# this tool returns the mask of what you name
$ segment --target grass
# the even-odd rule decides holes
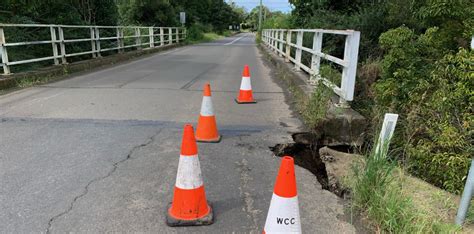
[[[202,38],[195,40],[190,39],[188,40],[187,41],[192,44],[199,43],[207,42],[211,42],[217,40],[222,39],[226,37],[234,35],[233,34],[233,32],[229,31],[224,31],[221,33],[212,32],[202,33]]]
[[[315,88],[310,98],[307,101],[303,107],[301,107],[302,111],[302,115],[305,121],[308,126],[313,127],[319,124],[326,116],[328,108],[328,103],[330,98],[332,94],[332,91],[322,84]]]
[[[339,86],[341,85],[342,73],[338,71],[334,68],[327,64],[322,64],[320,68],[320,76],[330,81],[337,86]]]
[[[209,33],[204,33],[204,37],[203,41],[207,42],[216,40],[224,38],[225,36],[217,34],[218,33],[211,32]]]
[[[278,68],[276,77],[284,81],[288,89],[294,103],[295,108],[301,116],[303,120],[308,127],[314,127],[320,123],[326,116],[328,107],[328,103],[332,94],[332,91],[324,85],[320,84],[316,87],[314,89],[310,96],[297,84],[292,76],[291,72],[287,71],[286,68]],[[264,53],[267,59],[271,61],[271,57],[266,51]]]
[[[352,207],[357,211],[367,216],[374,226],[379,232],[400,233],[452,233],[460,231],[460,228],[455,226],[452,222],[448,223],[436,215],[429,211],[424,209],[418,209],[419,206],[413,201],[413,197],[408,194],[404,188],[406,181],[403,171],[398,168],[396,163],[390,161],[387,156],[388,152],[385,150],[378,152],[373,151],[369,154],[364,163],[357,164],[353,166],[354,180],[350,182],[353,194]],[[440,204],[450,209],[453,208],[450,202],[446,201]]]
[[[31,77],[22,79],[17,82],[17,87],[20,88],[25,88],[48,83],[61,79],[56,76],[51,76],[53,75],[49,76],[45,76]],[[65,76],[69,73],[65,72],[62,76]]]
[[[331,97],[332,91],[322,84],[315,88],[311,96],[308,96],[295,82],[290,76],[284,69],[279,69],[277,77],[283,80],[286,84],[290,93],[295,104],[296,109],[299,113],[303,119],[306,125],[310,127],[314,127],[322,121],[326,116],[328,103]]]

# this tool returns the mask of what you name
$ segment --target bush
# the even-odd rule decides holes
[[[203,41],[205,39],[205,35],[203,34],[207,33],[212,32],[213,29],[211,25],[204,25],[199,23],[195,23],[187,29],[187,40],[193,42],[199,41]]]
[[[204,39],[204,33],[201,27],[200,27],[196,24],[187,29],[187,32],[186,39],[190,41],[199,41]]]
[[[474,85],[473,81],[474,59],[474,52],[461,49],[456,55],[447,55],[435,64],[434,68],[430,75],[430,85],[427,89],[418,112],[420,117],[412,121],[418,126],[415,130],[417,137],[408,144],[407,151],[409,158],[410,172],[440,187],[452,192],[461,193],[474,149],[473,145],[474,121],[473,111],[474,103]]]
[[[387,51],[382,61],[382,78],[374,85],[375,107],[375,118],[385,112],[394,112],[400,114],[399,122],[394,140],[395,145],[401,150],[400,159],[406,162],[410,172],[431,183],[452,192],[459,193],[462,189],[473,149],[472,145],[473,121],[472,113],[474,100],[472,74],[474,60],[473,52],[462,49],[456,54],[451,54],[438,38],[438,27],[428,28],[424,34],[418,35],[412,30],[404,26],[390,30],[380,36],[380,46]]]

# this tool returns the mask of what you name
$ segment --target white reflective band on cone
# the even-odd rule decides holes
[[[214,112],[212,104],[212,100],[210,96],[203,96],[203,97],[200,114],[203,116],[214,116]]]
[[[241,83],[240,91],[241,90],[252,90],[250,77],[243,77]]]
[[[201,187],[203,184],[201,173],[199,160],[198,156],[186,156],[180,155],[179,164],[177,174],[176,182],[175,186],[181,189],[195,189]]]
[[[301,233],[301,227],[299,209],[298,204],[298,200],[297,196],[290,198],[281,197],[275,194],[273,194],[271,201],[270,207],[268,212],[264,230],[266,234],[277,233]]]

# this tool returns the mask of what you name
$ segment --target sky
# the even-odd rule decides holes
[[[262,0],[263,5],[267,7],[272,11],[281,11],[287,13],[291,12],[291,6],[288,1],[289,0]],[[230,0],[228,1],[232,1],[237,4],[236,5],[245,7],[248,12],[258,5],[260,0]]]

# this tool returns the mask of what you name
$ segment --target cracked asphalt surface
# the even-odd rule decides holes
[[[274,156],[268,147],[291,140],[289,133],[297,131],[302,124],[292,114],[285,100],[283,90],[272,80],[270,68],[265,65],[257,48],[252,34],[241,34],[218,41],[182,47],[130,62],[80,75],[67,80],[19,91],[0,97],[0,232],[41,232],[52,233],[75,232],[176,232],[180,233],[191,232],[213,233],[232,232],[261,233],[265,220],[280,159]],[[165,208],[171,200],[178,163],[182,129],[185,123],[196,123],[200,110],[202,87],[207,80],[211,82],[214,107],[220,132],[223,136],[222,142],[217,144],[198,144],[202,171],[208,200],[213,204],[216,220],[211,226],[170,228],[164,224]],[[297,166],[296,172],[303,231],[309,233],[354,233],[354,227],[342,219],[344,212],[341,200],[333,194],[322,189],[313,174]],[[246,63],[250,65],[254,95],[259,103],[252,105],[236,105],[234,100],[240,86],[242,66]]]

